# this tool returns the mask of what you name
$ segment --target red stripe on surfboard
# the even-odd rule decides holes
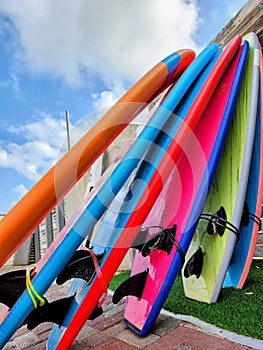
[[[113,248],[109,254],[107,259],[101,268],[105,282],[109,283],[132,243],[138,231],[138,227],[142,225],[146,218],[154,202],[162,190],[164,182],[169,176],[171,168],[176,160],[180,155],[180,146],[188,139],[190,130],[193,130],[213,93],[214,90],[232,58],[237,51],[241,42],[241,36],[236,36],[225,49],[215,65],[202,89],[202,93],[199,94],[189,111],[184,121],[184,125],[176,135],[176,140],[173,140],[158,168],[148,185],[147,193],[152,193],[151,200],[145,200],[146,195],[142,197],[137,207],[128,221],[125,227],[125,234],[118,239],[115,246],[120,248]],[[64,350],[68,348],[75,338],[99,300],[102,290],[99,280],[96,278],[90,287],[89,291],[68,327],[63,335],[56,350]]]

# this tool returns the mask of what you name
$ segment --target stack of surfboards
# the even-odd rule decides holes
[[[216,301],[222,286],[242,288],[251,263],[259,226],[263,184],[262,91],[262,59],[256,34],[250,33],[244,37],[236,36],[222,49],[215,43],[208,45],[196,58],[193,50],[182,50],[167,57],[142,78],[83,138],[0,222],[0,240],[5,249],[0,252],[0,265],[19,247],[45,215],[84,173],[116,137],[144,107],[165,92],[149,116],[142,131],[123,151],[104,174],[34,269],[30,271],[20,270],[0,276],[0,301],[8,306],[0,322],[0,348],[4,345],[21,325],[26,324],[30,330],[42,322],[55,322],[47,344],[48,349],[68,349],[87,319],[94,319],[103,312],[103,306],[107,293],[107,287],[130,247],[136,249],[130,278],[118,287],[112,301],[117,304],[125,295],[126,299],[124,322],[139,335],[146,336],[159,314],[177,275],[181,270],[186,297],[210,303]],[[43,296],[55,279],[59,285],[73,278],[68,294],[65,298],[50,303]]]

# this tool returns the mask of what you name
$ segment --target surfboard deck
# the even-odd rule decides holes
[[[186,256],[186,262],[182,271],[183,284],[185,295],[189,298],[204,302],[211,303],[216,302],[220,292],[223,282],[239,233],[239,227],[243,209],[248,178],[254,136],[257,107],[250,101],[258,96],[258,79],[254,79],[253,70],[258,69],[257,64],[257,60],[253,57],[258,54],[258,48],[257,44],[253,45],[254,40],[250,36],[246,38],[250,44],[248,60],[234,114],[232,123],[220,162],[208,196],[201,218]],[[194,274],[188,272],[189,268],[199,263],[202,258],[201,267],[198,272],[194,271]],[[211,218],[211,214],[216,216]]]
[[[104,284],[108,284],[135,238],[139,229],[149,212],[156,199],[174,166],[174,162],[178,159],[181,153],[181,147],[177,145],[182,144],[189,136],[190,130],[195,126],[213,91],[211,81],[218,80],[220,75],[219,70],[215,70],[213,76],[206,85],[202,95],[198,98],[198,103],[187,116],[184,120],[184,127],[179,129],[177,134],[178,138],[172,139],[169,147],[164,153],[159,166],[154,163],[156,156],[154,152],[150,155],[151,161],[148,160],[140,170],[131,188],[132,194],[132,201],[117,217],[114,231],[123,230],[121,235],[117,234],[118,238],[111,241],[111,249],[107,249],[100,265],[100,274],[103,276]],[[95,276],[91,283],[87,287],[88,291],[85,296],[81,299],[81,304],[77,310],[73,318],[68,321],[58,344],[57,337],[58,333],[51,333],[51,337],[55,344],[52,342],[50,348],[64,349],[68,348],[89,316],[94,307],[98,302],[101,296],[104,291],[99,277]],[[235,37],[236,49],[240,43],[240,37]],[[147,185],[147,192],[143,189],[142,184],[146,181]],[[231,57],[234,53],[234,46],[232,52],[227,52]],[[157,171],[152,174],[152,164]],[[139,201],[134,207],[134,198]],[[59,329],[55,327],[56,332]],[[141,182],[136,181],[143,179]],[[151,192],[151,196],[147,195]]]
[[[122,160],[116,167],[94,196],[89,197],[86,207],[82,205],[77,214],[77,220],[70,221],[49,249],[46,256],[40,260],[32,274],[32,284],[34,288],[40,295],[44,294],[68,261],[84,240],[92,231],[95,225],[100,219],[110,204],[139,163],[149,146],[155,139],[171,112],[166,111],[160,115],[154,114],[150,121],[144,128]],[[13,306],[2,321],[0,327],[0,346],[4,345],[16,330],[20,327],[27,317],[33,310],[33,305],[29,294],[26,289],[21,296]],[[187,91],[185,84],[177,96],[177,104],[180,100]],[[211,51],[215,52],[218,49],[218,45],[213,45]],[[181,72],[179,63],[177,74]],[[173,77],[177,76],[174,69],[173,72]]]
[[[155,249],[145,256],[145,246],[136,251],[132,268],[131,276],[136,276],[144,271],[149,271],[141,296],[127,295],[124,315],[124,321],[128,327],[141,336],[146,336],[150,331],[183,264],[183,255],[187,250],[186,240],[190,243],[199,217],[201,213],[205,200],[221,154],[231,120],[245,66],[248,49],[248,44],[246,43],[240,47],[238,52],[227,68],[196,127],[193,131],[193,137],[184,148],[185,152],[177,163],[175,168],[158,199],[142,227],[149,228],[148,239],[150,243],[156,234],[156,226],[163,226],[169,229],[176,227],[175,237],[176,243],[170,251],[163,250],[163,248]],[[189,238],[182,239],[182,235]]]
[[[263,72],[262,59],[262,55],[259,55],[260,63],[259,61],[258,72],[255,71],[255,75],[259,75],[261,81],[258,96],[258,104],[253,150],[246,195],[245,204],[240,227],[240,236],[238,241],[235,246],[234,252],[224,280],[223,287],[243,288],[245,282],[251,265],[259,231],[261,226],[261,219],[260,221],[262,207],[263,187],[263,146],[262,127],[263,113],[261,104],[262,98],[262,79]]]
[[[159,135],[158,147],[154,146],[152,152],[148,153],[149,158],[144,163],[141,171],[139,171],[140,175],[132,185],[132,194],[131,199],[127,204],[124,211],[115,214],[115,226],[112,228],[110,244],[106,241],[102,248],[105,252],[102,260],[100,264],[100,268],[104,282],[104,286],[108,284],[119,266],[137,233],[138,223],[128,227],[124,224],[130,220],[131,214],[138,213],[137,203],[145,200],[144,196],[147,191],[148,184],[166,153],[167,148],[172,141],[174,135],[183,121],[179,118],[173,116],[168,121],[169,125]],[[68,348],[98,302],[104,291],[99,277],[95,275],[90,284],[86,285],[80,282],[76,282],[77,286],[76,291],[75,303],[72,304],[72,308],[63,325],[58,328],[55,325],[48,342],[48,346],[51,348],[63,349]],[[213,50],[213,55],[208,59],[206,51],[195,60],[187,69],[170,93],[157,112],[162,114],[165,110],[169,111],[173,111],[176,106],[177,96],[181,96],[181,90],[182,86],[190,86],[189,79],[194,80],[193,77],[196,77],[202,69],[212,58],[218,49],[216,46],[216,51]],[[97,254],[100,245],[97,246],[92,243],[93,248]],[[137,180],[142,180],[139,186]],[[141,203],[139,208],[141,213]],[[200,62],[203,62],[201,67]],[[209,46],[208,50],[211,52]]]
[[[105,150],[108,146],[146,105],[154,99],[157,95],[171,84],[179,73],[185,69],[195,57],[195,53],[191,50],[182,50],[172,54],[159,63],[147,73],[96,123],[94,127],[89,130],[39,181],[5,216],[0,222],[0,243],[1,247],[0,256],[0,266],[2,266],[8,259],[29,236],[51,210],[64,196],[83,175],[93,163]]]

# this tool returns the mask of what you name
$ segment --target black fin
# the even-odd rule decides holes
[[[241,219],[241,225],[245,226],[246,228],[249,224],[250,220],[254,221],[259,227],[259,230],[261,230],[262,223],[261,222],[261,218],[254,214],[249,211],[249,208],[247,202],[246,203],[245,201],[244,206]]]
[[[17,300],[21,295],[26,288],[26,270],[16,270],[0,275],[0,303],[4,304],[10,308],[14,305]]]
[[[68,280],[72,278],[79,278],[83,279],[89,283],[93,277],[95,272],[95,268],[93,260],[90,252],[86,250],[79,250],[74,253],[74,254],[68,263],[60,273],[57,278],[56,281],[57,284],[60,285],[64,283]],[[100,262],[103,256],[103,254],[97,256],[98,262]]]
[[[241,225],[244,225],[242,226],[247,227],[249,224],[250,218],[249,213],[250,215],[249,210],[249,208],[247,202],[246,203],[245,201],[244,206],[241,219]]]
[[[132,248],[134,248],[140,251],[141,251],[144,245],[147,240],[147,236],[149,231],[149,227],[144,227],[146,228],[141,228],[134,241],[132,245]]]
[[[116,304],[125,296],[131,295],[135,296],[140,300],[142,296],[148,274],[148,269],[146,269],[146,270],[142,272],[132,276],[123,282],[116,290],[113,295],[112,300],[113,303]]]
[[[90,315],[88,319],[90,320],[94,320],[95,319],[101,315],[102,315],[103,311],[102,307],[100,307],[96,306]]]
[[[31,311],[24,322],[24,324],[27,324],[27,328],[30,330],[34,329],[35,327],[44,322],[52,322],[57,324],[61,326],[68,312],[70,306],[75,296],[70,296],[72,297],[63,298],[50,303],[45,299],[45,303],[43,306],[39,306]]]
[[[199,247],[199,248],[190,258],[185,266],[184,271],[184,277],[187,278],[188,278],[193,275],[196,275],[196,278],[199,278],[201,274],[203,265],[203,257],[204,255],[202,247]]]
[[[142,256],[146,257],[148,255],[155,250],[162,250],[166,252],[169,255],[175,243],[176,225],[175,225],[171,228],[164,228],[163,231],[157,233],[150,238],[143,246],[142,251],[141,249]]]
[[[207,233],[210,235],[216,234],[217,233],[222,237],[224,233],[225,232],[227,219],[226,212],[223,206],[222,205],[219,209],[209,221],[207,227]]]
[[[217,234],[222,237],[226,229],[235,234],[236,236],[237,241],[238,241],[240,237],[240,233],[238,228],[234,225],[231,222],[227,221],[227,217],[226,212],[223,206],[221,206],[219,210],[214,214],[206,213],[202,213],[200,217],[202,219],[208,220],[207,231],[208,235],[215,235]]]

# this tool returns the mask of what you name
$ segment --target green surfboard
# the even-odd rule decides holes
[[[224,279],[239,233],[239,227],[242,215],[248,179],[254,135],[257,109],[259,82],[258,76],[252,73],[259,68],[259,43],[255,34],[249,33],[244,38],[250,44],[248,59],[236,106],[224,149],[202,214],[192,241],[187,253],[182,273],[183,284],[185,295],[189,298],[208,303],[216,302],[220,292]]]

